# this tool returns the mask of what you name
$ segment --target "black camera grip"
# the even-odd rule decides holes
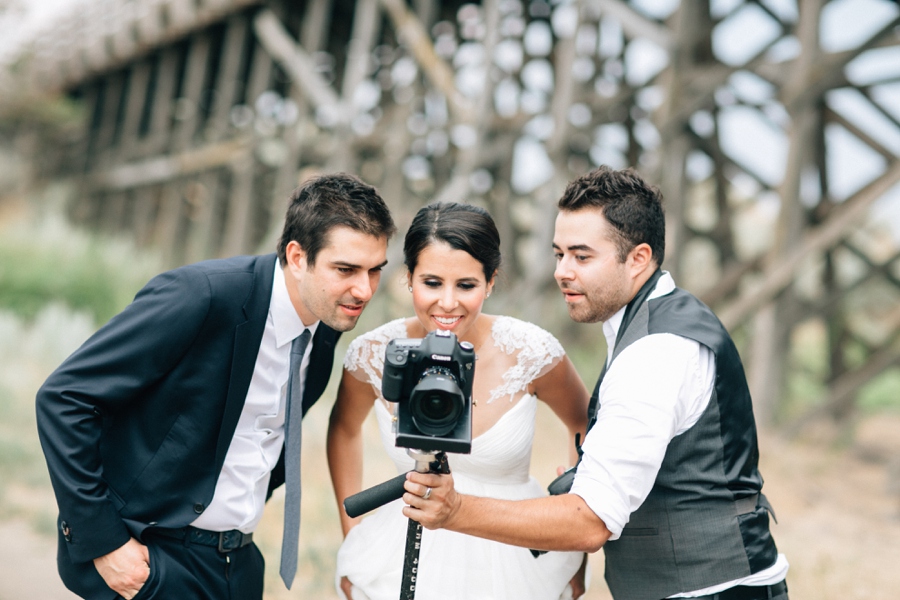
[[[343,503],[346,513],[352,518],[360,516],[391,501],[401,498],[405,491],[403,486],[406,479],[405,473],[346,498]]]
[[[570,467],[570,468],[553,480],[548,487],[548,493],[551,495],[561,495],[569,492],[573,483],[577,467]]]

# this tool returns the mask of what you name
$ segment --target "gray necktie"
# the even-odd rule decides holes
[[[301,491],[300,478],[300,462],[302,427],[302,396],[299,382],[301,362],[311,336],[310,331],[306,329],[292,342],[289,375],[286,393],[285,432],[285,486],[284,523],[280,574],[287,588],[290,588],[297,570]]]

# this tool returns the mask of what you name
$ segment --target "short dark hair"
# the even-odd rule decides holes
[[[428,204],[417,212],[407,232],[404,245],[404,261],[410,273],[414,272],[421,252],[430,245],[436,242],[444,242],[452,248],[465,251],[482,264],[486,280],[490,281],[501,265],[500,236],[493,219],[485,209],[472,205],[460,203],[438,203]]]
[[[615,170],[604,165],[570,182],[558,203],[560,211],[575,211],[585,208],[599,208],[617,233],[615,240],[619,261],[624,262],[629,252],[638,244],[647,243],[657,264],[661,267],[665,254],[665,218],[662,195],[658,188],[649,184],[633,169]]]
[[[313,266],[318,253],[325,246],[328,234],[335,226],[345,226],[359,232],[388,240],[396,231],[396,226],[384,201],[373,187],[346,173],[335,173],[312,178],[296,189],[291,194],[283,231],[277,246],[277,255],[282,266],[286,266],[286,247],[290,241],[297,241],[306,255],[308,265]]]

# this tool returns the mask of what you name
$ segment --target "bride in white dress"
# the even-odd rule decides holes
[[[368,517],[352,519],[342,509],[344,498],[362,490],[362,424],[374,405],[382,441],[401,474],[415,467],[405,449],[395,447],[392,420],[395,405],[381,397],[381,379],[385,347],[392,338],[423,338],[430,330],[445,329],[474,345],[477,357],[474,393],[472,454],[447,454],[457,491],[515,501],[547,494],[529,472],[537,400],[545,401],[569,430],[574,465],[574,435],[585,430],[588,392],[558,341],[541,327],[510,317],[482,314],[482,304],[490,294],[500,261],[499,235],[488,212],[468,204],[432,204],[419,211],[405,238],[404,254],[416,317],[394,320],[353,340],[345,357],[343,376],[328,430],[328,459],[345,539],[338,553],[336,579],[339,594],[351,600],[394,600],[399,596],[408,519],[402,515],[402,499],[391,502]],[[416,587],[417,599],[524,599],[547,600],[576,597],[584,592],[584,554],[552,551],[536,558],[526,549],[443,530],[423,531]]]

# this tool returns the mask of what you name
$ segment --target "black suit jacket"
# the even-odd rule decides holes
[[[76,593],[93,598],[108,590],[91,561],[121,546],[132,536],[139,538],[147,526],[180,527],[191,523],[209,504],[248,391],[269,309],[276,259],[275,254],[208,261],[169,271],[152,279],[126,308],[90,338],[51,375],[37,394],[37,424],[60,512],[58,567],[65,584]],[[325,390],[332,368],[334,348],[340,334],[320,322],[316,332],[304,390],[304,414]],[[271,476],[270,491],[284,482],[282,459]]]

